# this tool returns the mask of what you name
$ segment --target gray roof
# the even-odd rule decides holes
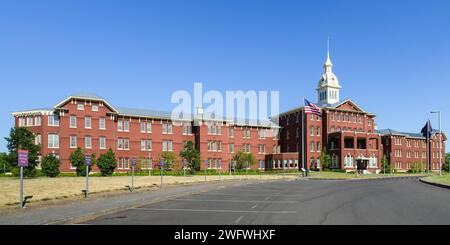
[[[76,93],[71,95],[70,97],[74,97],[87,99],[104,100],[104,99],[96,94],[92,93],[79,92],[81,93]]]
[[[128,108],[121,107],[117,108],[119,116],[120,115],[132,116],[141,117],[145,117],[163,119],[169,119],[171,118],[171,114],[170,112],[154,110],[145,109],[141,109],[129,108]]]
[[[376,132],[382,135],[397,135],[414,138],[418,138],[425,139],[424,135],[421,133],[416,133],[402,132],[390,129],[383,129],[381,130],[376,130]],[[433,130],[433,134],[438,132],[438,130]]]

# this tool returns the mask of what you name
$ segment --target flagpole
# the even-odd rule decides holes
[[[301,134],[302,140],[302,155],[301,153],[302,161],[302,167],[306,172],[306,176],[308,176],[308,171],[306,170],[305,163],[305,155],[304,157],[305,152],[304,137],[305,139],[304,129],[305,125],[304,112],[304,105],[303,108],[301,109],[302,117],[302,136]],[[303,104],[304,104],[305,98],[303,98]]]

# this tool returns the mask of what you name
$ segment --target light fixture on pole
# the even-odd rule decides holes
[[[432,111],[431,114],[438,114],[439,126],[439,159],[439,175],[442,176],[442,139],[441,122],[441,111]]]

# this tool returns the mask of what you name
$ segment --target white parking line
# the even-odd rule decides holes
[[[172,209],[152,208],[133,208],[131,210],[153,211],[163,211],[184,212],[204,212],[225,213],[247,213],[268,214],[295,214],[298,212],[294,211],[260,211],[240,210],[215,210],[195,209]]]
[[[237,225],[244,217],[244,216],[240,216],[235,222]]]
[[[254,208],[258,207],[258,204],[254,205],[251,209],[256,209]]]
[[[239,203],[258,203],[277,204],[292,204],[299,203],[296,201],[264,201],[246,200],[220,200],[202,199],[189,199],[181,198],[179,199],[171,199],[174,201],[179,201],[198,202],[220,202]]]

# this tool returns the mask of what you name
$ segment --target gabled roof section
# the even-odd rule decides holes
[[[366,110],[365,110],[350,99],[346,99],[342,101],[334,104],[331,107],[338,109],[347,104],[353,107],[355,110],[363,112],[366,112]]]
[[[416,133],[402,132],[391,129],[384,129],[380,130],[376,130],[376,133],[378,133],[382,135],[383,136],[403,136],[409,138],[413,138],[426,139],[422,133]],[[439,133],[439,131],[434,129],[432,133],[434,137],[434,135]],[[444,140],[446,140],[446,137],[444,132],[442,132],[443,137],[444,135]]]
[[[103,102],[103,104],[107,106],[112,111],[116,113],[118,113],[118,111],[110,104],[104,99],[96,94],[90,93],[77,93],[72,95],[71,95],[62,101],[57,104],[54,108],[56,109],[60,109],[61,108],[73,99],[87,100]]]

